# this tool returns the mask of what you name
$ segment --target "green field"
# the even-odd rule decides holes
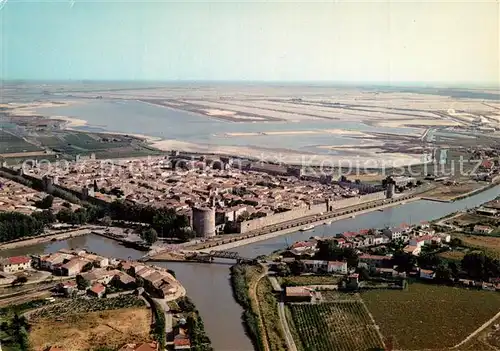
[[[372,322],[369,315],[361,302],[351,301],[353,302],[326,303],[314,304],[290,304],[289,306],[293,319],[294,326],[292,328],[294,334],[298,334],[300,340],[297,340],[303,350],[308,351],[354,351],[381,350],[383,345],[375,326]]]
[[[407,290],[375,290],[364,292],[361,295],[386,340],[391,340],[395,349],[415,350],[428,349],[441,349],[453,346],[460,342],[500,311],[500,294],[495,292],[483,291],[415,283],[409,285]]]
[[[0,130],[0,154],[15,153],[28,152],[39,151],[42,149],[37,146],[32,144],[17,136],[16,136],[5,130]]]
[[[51,135],[40,136],[36,137],[37,141],[56,152],[74,155],[79,154],[86,155],[94,152],[97,158],[111,158],[126,157],[143,156],[159,154],[158,150],[149,147],[140,140],[126,136],[118,135],[111,135],[103,134],[72,131],[55,132]]]

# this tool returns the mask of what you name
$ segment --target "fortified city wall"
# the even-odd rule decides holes
[[[244,233],[262,228],[268,226],[298,219],[303,217],[315,215],[322,213],[373,201],[381,200],[385,198],[385,191],[378,192],[335,201],[330,201],[320,204],[304,207],[289,211],[275,214],[251,220],[240,222],[240,233]]]

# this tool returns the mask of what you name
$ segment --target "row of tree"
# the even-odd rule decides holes
[[[421,268],[434,270],[436,280],[446,282],[457,279],[461,277],[477,280],[487,281],[491,278],[496,278],[500,277],[500,260],[491,257],[480,251],[475,251],[467,253],[460,262],[444,259],[432,252],[422,252],[418,257],[399,251],[393,255],[393,264],[398,266],[398,270],[409,272],[417,265]]]
[[[40,208],[49,208],[42,211],[34,212],[30,215],[14,212],[8,212],[0,213],[0,242],[4,242],[42,234],[45,227],[57,221],[73,225],[81,225],[89,223],[97,223],[106,218],[109,225],[113,220],[145,223],[150,227],[142,233],[143,239],[150,244],[154,242],[160,237],[176,238],[182,241],[187,241],[196,236],[189,226],[189,221],[186,215],[178,215],[173,209],[161,208],[126,203],[122,201],[116,201],[107,206],[86,205],[75,210],[66,207],[55,213],[50,209],[53,198],[49,195],[38,203]]]

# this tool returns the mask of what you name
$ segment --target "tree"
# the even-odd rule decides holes
[[[107,216],[105,216],[101,219],[101,223],[107,227],[111,226],[112,222],[112,221],[111,217]]]
[[[139,277],[136,278],[136,283],[137,287],[142,287],[144,286],[144,282],[143,278]]]
[[[237,221],[238,222],[242,222],[248,220],[250,218],[250,214],[249,212],[245,210],[246,211],[244,211],[238,216]]]
[[[141,238],[150,246],[158,240],[158,235],[155,229],[153,228],[149,228],[147,229],[141,233]]]
[[[299,260],[294,260],[290,265],[290,269],[293,275],[299,275],[304,272],[305,268],[305,266],[303,262]]]
[[[435,278],[440,281],[446,282],[450,281],[452,277],[452,273],[451,269],[447,265],[443,263],[443,264],[438,265],[435,271]]]
[[[56,217],[50,208],[47,210],[40,211],[34,212],[31,214],[31,218],[32,217],[44,225],[47,225],[55,222],[56,221]]]
[[[393,264],[397,266],[397,270],[400,272],[408,272],[412,271],[415,266],[416,262],[416,257],[401,250],[394,252],[392,260],[393,260]]]
[[[463,247],[463,241],[461,239],[457,238],[452,238],[450,242],[450,246],[454,248],[457,247]]]
[[[335,261],[347,261],[348,267],[357,267],[358,261],[358,256],[356,252],[353,248],[340,248],[334,240],[325,240],[318,243],[318,252],[315,256],[315,258],[320,260]]]
[[[496,259],[493,259],[481,252],[476,251],[465,255],[461,262],[462,269],[467,272],[470,277],[474,279],[478,279],[487,280],[492,277],[496,277],[500,276],[500,261]]]
[[[406,243],[400,238],[393,240],[388,244],[388,248],[389,247],[396,252],[399,251],[403,250],[403,249],[406,245]]]
[[[79,290],[86,290],[89,286],[90,288],[90,281],[86,280],[85,278],[80,275],[77,275],[76,278],[77,285]]]
[[[196,237],[196,233],[190,228],[184,228],[180,230],[178,236],[179,240],[186,242],[191,240],[195,238]]]
[[[71,210],[67,208],[64,208],[60,210],[56,215],[57,220],[62,223],[75,224],[76,224],[77,220],[77,219],[75,215]]]
[[[54,198],[53,196],[49,194],[49,195],[46,196],[41,200],[35,202],[35,206],[41,209],[48,209],[52,207]]]
[[[11,283],[12,286],[16,286],[18,285],[20,286],[24,284],[29,281],[28,280],[27,277],[23,276],[18,276],[20,277],[16,277]]]
[[[286,264],[280,264],[276,266],[276,274],[279,276],[283,277],[290,276],[292,272],[292,271],[288,265]]]
[[[417,261],[419,266],[423,268],[432,269],[434,269],[441,264],[442,264],[442,260],[440,257],[433,253],[422,253],[418,256]]]
[[[357,269],[357,270],[359,274],[360,280],[369,280],[370,278],[369,272],[367,268],[363,267],[361,267]]]
[[[175,271],[171,270],[172,269],[167,269],[167,272],[173,276],[175,279],[176,276]]]
[[[92,262],[88,262],[88,263],[84,265],[81,271],[83,272],[87,272],[91,270],[94,266]]]

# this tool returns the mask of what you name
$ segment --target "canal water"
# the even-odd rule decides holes
[[[212,341],[215,351],[249,351],[253,350],[252,344],[246,335],[241,320],[242,309],[234,300],[229,282],[229,264],[221,263],[212,264],[192,263],[155,263],[174,270],[177,277],[186,288],[189,296],[194,300],[205,323],[206,330]],[[394,207],[357,216],[351,219],[340,220],[329,225],[318,226],[313,230],[306,232],[297,232],[244,246],[233,249],[246,257],[253,257],[281,249],[296,241],[306,239],[312,236],[333,236],[345,231],[354,231],[364,228],[377,228],[398,225],[402,223],[415,224],[422,221],[436,219],[456,211],[475,207],[496,197],[500,194],[500,185],[465,199],[450,203],[443,203],[427,201],[416,201]],[[26,254],[54,252],[62,248],[85,248],[93,252],[107,256],[125,259],[138,259],[143,253],[134,249],[127,248],[112,240],[94,235],[88,235],[61,241],[41,244],[8,250],[0,251],[1,257]]]

